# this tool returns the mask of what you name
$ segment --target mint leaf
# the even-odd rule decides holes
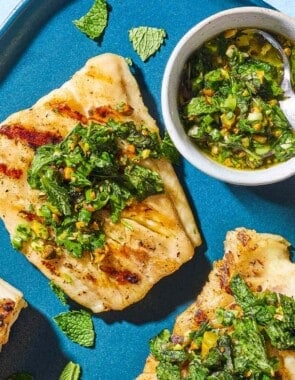
[[[67,297],[63,290],[57,285],[52,281],[50,281],[49,284],[50,287],[57,297],[61,302],[63,305],[67,305]]]
[[[91,316],[88,312],[82,310],[80,311],[72,311],[64,312],[60,314],[53,318],[53,319],[66,336],[74,342],[82,346],[89,347],[93,346],[94,344],[95,335],[94,328]]]
[[[93,5],[87,14],[86,14],[79,19],[72,21],[78,29],[92,39],[97,39],[103,32],[107,24],[108,17],[108,13],[107,4],[105,0],[95,0]]]
[[[70,361],[65,367],[62,372],[59,378],[59,380],[79,380],[80,376],[80,366]]]
[[[143,26],[139,27],[133,28],[129,30],[129,39],[132,44],[134,49],[138,54],[143,61],[145,61],[151,56],[156,53],[164,42],[164,40],[166,37],[166,31],[163,29],[154,28],[150,27]]]

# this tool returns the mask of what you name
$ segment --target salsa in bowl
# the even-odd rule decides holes
[[[284,95],[280,85],[282,77],[282,61],[279,53],[260,35],[254,32],[253,28],[269,31],[282,45],[290,60],[295,61],[295,49],[293,43],[295,37],[294,20],[276,11],[255,7],[243,7],[221,12],[198,24],[183,37],[174,50],[168,62],[164,76],[162,88],[162,107],[165,124],[171,137],[181,154],[197,168],[218,179],[231,183],[247,185],[256,185],[276,182],[295,174],[295,133],[279,106],[279,102]]]

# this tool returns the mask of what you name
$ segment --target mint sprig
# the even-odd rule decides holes
[[[166,31],[163,29],[156,28],[144,26],[139,26],[141,27],[136,27],[129,30],[129,39],[132,44],[134,49],[143,61],[145,61],[157,52],[160,48],[164,41],[166,37]]]
[[[80,367],[79,365],[70,361],[65,367],[62,372],[59,378],[59,380],[79,380],[80,376],[80,371],[81,373]]]
[[[70,311],[61,313],[53,318],[58,326],[69,339],[78,344],[85,347],[91,347],[94,345],[95,335],[94,328],[91,316],[89,313],[83,310],[79,311],[74,310]]]
[[[108,17],[108,11],[107,4],[105,0],[95,0],[90,10],[83,16],[80,19],[72,21],[78,29],[92,39],[96,39],[100,37],[104,30],[107,25]]]

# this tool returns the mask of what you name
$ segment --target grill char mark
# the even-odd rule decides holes
[[[3,125],[0,129],[0,135],[4,135],[9,139],[19,140],[26,144],[33,149],[35,149],[43,145],[49,144],[51,143],[55,144],[59,143],[63,138],[59,135],[55,134],[51,132],[42,132],[31,129],[25,129],[22,125],[16,124],[18,125]]]
[[[6,164],[2,163],[0,163],[0,173],[1,173],[13,179],[19,179],[22,175],[23,173],[21,169],[13,168],[8,168]]]

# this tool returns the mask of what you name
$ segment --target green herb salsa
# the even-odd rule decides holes
[[[283,99],[283,92],[280,86],[280,82],[282,78],[282,62],[278,52],[261,36],[250,30],[231,29],[224,32],[204,44],[190,57],[185,66],[181,78],[179,92],[179,111],[183,125],[188,135],[196,145],[215,161],[232,168],[249,170],[268,167],[287,160],[295,156],[295,134],[280,107],[278,101]],[[293,83],[295,76],[295,47],[287,40],[280,36],[275,36],[281,43],[286,53],[289,57],[292,69]]]
[[[266,380],[274,378],[279,379],[280,362],[278,358],[273,356],[274,349],[281,350],[295,350],[295,300],[290,297],[272,292],[253,293],[242,278],[237,273],[230,282],[230,288],[237,304],[229,309],[218,309],[216,313],[216,320],[213,325],[208,321],[204,321],[198,330],[192,331],[183,337],[173,335],[166,329],[150,341],[150,351],[159,362],[156,369],[158,380],[205,380],[222,379],[226,380],[237,379]]]
[[[26,213],[30,215],[30,222],[19,225],[12,240],[13,246],[20,250],[25,242],[31,241],[33,248],[40,251],[44,258],[54,258],[64,247],[72,256],[81,257],[85,251],[91,253],[105,245],[104,221],[107,215],[115,224],[120,218],[122,211],[134,202],[141,201],[151,195],[164,192],[164,184],[158,173],[142,165],[147,158],[155,159],[163,157],[170,158],[175,154],[175,149],[167,135],[161,140],[158,133],[149,131],[145,126],[138,127],[132,122],[119,122],[110,120],[103,124],[93,122],[88,125],[78,124],[72,131],[61,143],[45,145],[37,149],[28,174],[28,182],[32,189],[38,189],[44,201],[41,207],[36,208],[33,204]]]

